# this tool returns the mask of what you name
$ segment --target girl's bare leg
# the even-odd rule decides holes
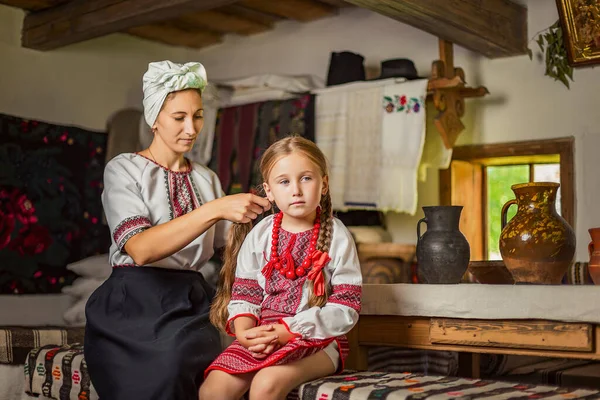
[[[234,375],[218,370],[213,370],[208,375],[199,390],[199,400],[239,400],[250,387],[251,382],[254,375],[253,373]]]
[[[250,392],[250,400],[285,400],[288,393],[301,384],[316,379],[333,374],[335,371],[333,363],[327,354],[322,350],[315,354],[295,362],[286,365],[274,366],[265,368],[256,373],[251,381]]]

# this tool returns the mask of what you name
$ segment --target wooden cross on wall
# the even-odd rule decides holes
[[[456,141],[459,135],[465,128],[460,118],[464,115],[464,99],[470,97],[481,97],[490,93],[485,87],[469,88],[465,86],[465,76],[462,68],[455,68],[453,57],[453,44],[440,38],[439,43],[439,48],[440,60],[434,61],[432,65],[432,75],[428,85],[428,92],[432,95],[435,107],[439,112],[435,118],[435,125],[441,136],[446,148],[453,148]]]

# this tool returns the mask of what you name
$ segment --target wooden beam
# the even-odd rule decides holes
[[[204,11],[181,16],[178,20],[190,25],[215,32],[226,33],[234,33],[242,35],[249,35],[267,31],[273,28],[273,24],[266,24],[235,15],[227,14],[217,10],[213,11]]]
[[[23,9],[29,11],[37,11],[53,7],[60,5],[69,1],[70,0],[0,0],[0,4],[18,8]]]
[[[244,7],[267,14],[273,14],[284,18],[291,19],[302,22],[306,22],[334,15],[337,11],[337,8],[327,4],[312,0],[288,0],[284,1],[262,0],[242,0],[238,3]]]
[[[30,14],[25,19],[23,27],[22,43],[24,47],[42,50],[48,50],[136,27],[153,24],[175,18],[187,13],[198,11],[204,11],[237,2],[234,0],[79,0],[75,0],[61,6]]]
[[[565,350],[552,350],[535,348],[518,348],[511,346],[494,347],[474,345],[436,344],[430,340],[431,318],[423,317],[416,317],[369,315],[361,314],[357,326],[353,329],[358,331],[358,344],[354,343],[353,349],[365,346],[387,346],[440,351],[474,352],[478,353],[519,355],[579,359],[600,360],[600,326],[596,325],[592,326],[592,350],[588,352]],[[564,323],[566,327],[572,323]],[[529,322],[533,320],[522,320]]]
[[[185,30],[170,23],[162,23],[160,24],[153,24],[136,27],[128,29],[126,33],[142,38],[170,45],[183,47],[196,48],[200,48],[220,43],[222,40],[222,35],[207,31],[198,30],[194,31],[190,30]]]
[[[345,0],[354,5],[368,9],[430,33],[436,36],[482,54],[490,58],[505,57],[526,54],[527,46],[527,8],[507,0],[455,0],[451,1],[429,0]]]
[[[319,2],[334,6],[338,8],[341,8],[354,7],[354,5],[347,2],[348,1],[342,0],[318,0]]]
[[[267,14],[244,7],[237,5],[228,5],[230,6],[220,7],[218,11],[226,14],[235,16],[239,17],[259,23],[265,25],[273,26],[277,22],[279,22],[285,18],[275,15],[271,14]]]
[[[567,323],[550,321],[528,320],[506,321],[482,320],[469,320],[442,318],[432,318],[430,329],[430,342],[436,344],[449,344],[512,348],[541,349],[567,351],[591,352],[593,348],[592,325],[584,323]]]

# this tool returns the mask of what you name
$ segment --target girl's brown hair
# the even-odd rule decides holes
[[[243,224],[234,223],[228,234],[228,239],[224,255],[224,263],[221,270],[217,293],[210,310],[210,319],[213,325],[225,332],[228,315],[227,307],[231,297],[232,288],[235,278],[235,273],[239,251],[245,238],[252,228],[252,222]],[[276,142],[267,149],[261,158],[260,169],[263,181],[267,182],[273,167],[282,157],[298,152],[304,155],[318,167],[323,178],[328,175],[326,158],[313,141],[297,136],[290,136]],[[328,253],[331,242],[333,226],[332,204],[329,191],[321,197],[320,205],[321,209],[321,227],[316,249]],[[330,288],[328,286],[323,296],[315,296],[313,284],[310,295],[309,306],[325,306]]]

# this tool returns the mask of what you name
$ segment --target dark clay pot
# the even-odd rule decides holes
[[[459,229],[459,224],[462,206],[430,206],[422,208],[426,216],[417,223],[417,233],[418,237],[417,248],[418,277],[420,283],[437,284],[456,284],[460,282],[468,267],[470,256],[470,245]],[[421,222],[425,222],[428,230],[421,236],[420,230]]]

